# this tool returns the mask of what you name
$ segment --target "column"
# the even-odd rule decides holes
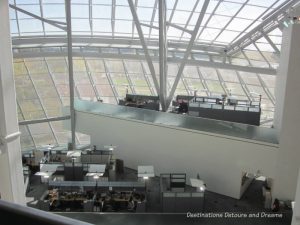
[[[300,35],[300,24],[291,24],[283,32],[283,38],[282,42],[280,64],[277,76],[275,93],[276,99],[276,104],[274,120],[274,127],[278,132],[278,137],[279,145],[277,161],[275,163],[275,172],[273,193],[273,199],[277,198],[281,200],[294,200],[295,196],[300,159],[300,90],[300,49],[299,45]]]
[[[167,43],[166,22],[166,4],[165,0],[160,0],[159,3],[159,65],[160,85],[160,91],[159,96],[162,108],[162,111],[167,111],[167,107],[166,103],[167,97]]]
[[[299,170],[298,180],[297,189],[296,191],[295,206],[293,210],[293,212],[292,225],[300,225],[300,172]]]
[[[0,189],[1,199],[16,203],[25,204],[25,193],[20,144],[17,114],[16,95],[13,73],[12,54],[12,49],[9,24],[9,13],[8,0],[0,0],[0,13],[1,17],[0,30],[0,47],[1,51],[0,58]]]

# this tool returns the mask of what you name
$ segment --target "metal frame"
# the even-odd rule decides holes
[[[25,10],[20,8],[15,5],[11,4],[9,4],[9,7],[27,15],[39,20],[45,23],[47,23],[62,30],[67,31],[67,28],[65,27],[66,23],[58,21],[50,20],[44,18],[36,15]]]
[[[280,53],[280,51],[270,38],[267,34],[263,33],[263,37],[266,39],[273,49],[274,49],[275,53],[279,55]]]
[[[150,22],[148,23],[140,22],[136,11],[139,6],[139,1],[127,0],[133,17],[132,26],[138,30],[139,39],[134,36],[135,31],[133,28],[131,37],[120,37],[116,35],[115,22],[118,18],[116,14],[117,1],[113,0],[111,6],[111,13],[112,39],[105,36],[94,36],[93,21],[92,0],[87,3],[89,10],[88,20],[92,36],[71,35],[71,22],[70,1],[66,0],[66,15],[67,23],[54,20],[45,19],[42,5],[43,1],[39,0],[41,16],[38,16],[19,7],[14,0],[14,4],[10,4],[10,8],[14,9],[16,18],[19,37],[13,38],[14,54],[15,58],[30,57],[47,57],[68,56],[68,61],[72,63],[72,56],[81,56],[87,65],[87,57],[110,58],[121,59],[131,89],[135,94],[135,88],[128,73],[125,59],[138,60],[142,67],[144,77],[152,94],[156,91],[161,97],[163,111],[167,110],[174,94],[179,81],[181,78],[187,91],[190,91],[184,78],[183,72],[185,65],[192,65],[197,66],[199,78],[208,95],[211,94],[199,67],[209,67],[233,70],[237,73],[240,83],[248,98],[252,98],[246,85],[238,71],[242,71],[260,74],[276,75],[277,71],[271,65],[257,46],[255,42],[264,37],[277,55],[281,52],[267,34],[277,28],[282,29],[282,22],[288,19],[287,11],[293,6],[297,4],[300,0],[290,0],[278,5],[279,0],[274,0],[272,4],[264,10],[259,17],[265,16],[262,23],[247,34],[242,36],[248,28],[254,24],[255,20],[228,45],[218,43],[217,39],[227,28],[234,18],[240,18],[239,13],[246,5],[259,6],[250,4],[248,0],[243,3],[239,3],[240,7],[231,17],[222,29],[218,29],[218,34],[208,43],[201,42],[200,36],[204,32],[213,16],[218,15],[217,10],[223,1],[219,1],[209,14],[208,18],[202,26],[198,25],[199,19],[193,31],[189,28],[194,14],[200,1],[197,0],[191,10],[186,10],[189,14],[186,24],[179,24],[172,21],[178,7],[178,0],[175,0],[173,7],[167,8],[164,0],[155,0]],[[250,62],[250,66],[241,66],[232,64],[230,56],[241,51],[250,44],[255,46],[265,61],[269,64],[269,68],[252,67],[250,59],[245,58]],[[40,37],[36,36],[21,37],[18,12],[21,12],[41,21],[44,36]],[[179,63],[180,66],[169,96],[167,96],[167,63]],[[46,38],[45,23],[46,23],[68,32],[68,38],[56,35]],[[73,68],[69,68],[70,92],[70,99],[71,113],[73,107],[74,91],[78,91],[73,82]],[[176,28],[182,32],[178,40],[167,40],[167,32],[170,27]],[[120,97],[114,85],[109,69],[104,60],[105,72],[111,86],[116,100]],[[96,48],[94,44],[102,44],[117,49],[118,54],[101,52],[101,47]],[[274,98],[261,77],[257,75],[260,82],[270,100],[274,103]],[[75,114],[71,114],[72,143],[75,147]],[[89,79],[97,99],[101,96],[95,86],[94,81],[86,66]],[[133,49],[137,54],[120,54],[120,46]],[[160,86],[157,79],[153,62],[159,62],[160,80]],[[195,59],[193,54],[203,54],[209,57],[211,61],[199,60]],[[147,61],[154,84],[154,88],[146,71],[145,64],[141,60]],[[226,84],[222,82],[222,75],[216,69],[221,87],[226,91]],[[145,39],[141,26],[150,27],[149,35]],[[223,56],[223,62],[213,61],[211,56]],[[159,29],[159,39],[153,37],[152,29]],[[51,46],[57,45],[57,52],[47,51],[47,47]],[[45,60],[51,78],[61,102],[62,102],[51,73]],[[171,11],[168,22],[165,17],[167,9]],[[159,27],[156,26],[156,16],[159,9]],[[190,34],[191,38],[188,43],[184,33]],[[203,6],[200,16],[208,13]],[[176,55],[184,53],[184,58],[177,58]],[[34,51],[30,51],[31,46],[35,46]],[[81,50],[72,52],[73,48]],[[150,55],[150,49],[155,55]],[[27,46],[29,51],[24,51]],[[88,49],[97,50],[92,52]],[[30,121],[24,122],[30,124]]]
[[[232,44],[228,46],[227,51],[228,55],[232,55],[236,53],[241,49],[243,49],[248,46],[252,43],[258,40],[266,34],[267,34],[275,29],[279,27],[280,24],[288,18],[287,10],[291,8],[291,7],[299,2],[299,0],[286,0],[285,2],[281,4],[278,8],[274,9],[271,13],[266,16],[265,15],[265,20],[259,25],[249,32],[244,36]]]
[[[136,38],[131,39],[131,38],[118,37],[110,38],[103,36],[97,36],[89,37],[77,35],[73,35],[73,45],[77,44],[89,46],[91,45],[98,44],[108,45],[112,47],[115,45],[119,46],[122,45],[127,48],[132,45],[135,46],[142,46],[141,40]],[[47,47],[47,43],[52,45],[55,44],[58,46],[64,46],[67,44],[67,40],[61,36],[54,35],[50,37],[37,36],[17,37],[13,37],[12,40],[13,47],[15,48],[19,46],[26,46],[37,45]],[[212,52],[218,54],[223,53],[223,51],[226,46],[224,45],[218,45],[210,46],[205,43],[194,43],[193,48],[192,47],[193,52]],[[168,40],[168,47],[174,49],[180,50],[181,49],[186,49],[188,45],[187,41],[182,41]],[[158,48],[160,42],[156,39],[144,39],[150,49]],[[146,25],[141,23],[140,23],[140,25]]]
[[[121,60],[124,68],[125,75],[129,84],[129,88],[130,88],[132,93],[135,94],[136,94],[135,86],[133,84],[128,72],[127,66],[125,62],[124,63],[124,59]]]
[[[148,64],[154,83],[157,93],[159,93],[159,85],[156,76],[154,67],[149,53],[145,39],[143,33],[138,17],[135,7],[133,3],[133,0],[128,0],[128,2],[132,15],[133,16],[135,25],[139,35],[140,41],[144,51],[146,60]]]
[[[164,0],[159,0],[159,52],[159,68],[160,86],[160,90],[159,94],[160,102],[162,107],[162,111],[166,111],[168,107],[167,104],[166,100],[167,96],[167,55],[168,53],[167,48],[167,44],[166,23],[166,1]]]
[[[177,86],[180,78],[182,74],[183,70],[192,50],[193,45],[199,30],[200,26],[202,22],[207,8],[209,4],[209,0],[205,0],[204,4],[203,5],[199,16],[196,24],[192,35],[191,36],[188,46],[184,55],[183,61],[181,63],[176,77],[174,83],[172,87],[168,98],[166,107],[168,108],[169,107],[172,100]]]
[[[61,116],[59,117],[50,117],[42,119],[31,120],[27,120],[21,121],[20,120],[19,125],[27,125],[39,123],[51,122],[56,121],[68,120],[72,117],[68,116]],[[52,127],[51,128],[52,130]]]
[[[35,93],[40,104],[43,111],[44,116],[47,118],[47,115],[46,110],[41,99],[43,99],[40,96],[38,91],[37,90],[36,85],[31,76],[29,75],[30,73],[27,66],[25,62],[24,61],[24,65],[27,72],[29,78],[33,87]],[[49,127],[54,139],[55,139],[56,143],[58,143],[58,141],[55,133],[51,124],[49,123],[48,122]]]
[[[70,0],[65,0],[66,19],[67,25],[67,34],[68,46],[67,44],[68,50],[68,61],[69,75],[69,79],[70,99],[70,105],[71,125],[71,133],[72,149],[76,149],[76,143],[75,138],[76,140],[75,133],[75,118],[74,97],[74,87],[73,68],[73,56],[72,51],[73,53],[72,44],[72,31],[71,12],[71,4]]]
[[[237,70],[247,72],[255,73],[259,73],[271,75],[277,75],[277,70],[273,68],[268,68],[249,66],[245,66],[237,65],[229,63],[224,63],[194,59],[187,59],[185,62],[186,65],[193,65],[205,67],[221,68],[222,69]],[[104,59],[119,59],[140,60],[146,60],[145,56],[141,55],[123,54],[108,53],[92,52],[87,52],[81,51],[83,52],[73,52],[73,57],[94,57]],[[14,52],[14,58],[23,58],[46,57],[63,57],[67,56],[67,51],[60,49],[60,52],[41,52],[35,51],[37,52],[28,51],[27,53],[23,51],[19,53]],[[167,60],[168,63],[179,63],[183,62],[183,59],[174,56],[169,53]],[[153,62],[159,61],[159,58],[156,56],[152,56],[151,58]]]

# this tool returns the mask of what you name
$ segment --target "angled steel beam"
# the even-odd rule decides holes
[[[40,104],[43,112],[46,118],[48,116],[46,110],[45,106],[44,105],[41,97],[36,86],[36,84],[33,79],[31,75],[30,71],[27,66],[25,62],[24,61],[24,66],[27,72],[29,80],[31,81],[33,87],[34,93],[35,93]],[[56,142],[57,144],[58,142],[58,141],[52,126],[49,122],[48,124],[49,126],[52,134]]]
[[[148,38],[152,37],[151,36],[152,28],[154,28],[153,25],[156,13],[157,8],[158,0],[155,0],[154,6],[151,18],[150,26]]]
[[[153,63],[148,50],[145,39],[143,33],[138,17],[134,4],[132,0],[128,0],[129,5],[136,27],[137,30],[140,38],[141,44],[143,48],[145,55],[146,60],[148,64],[152,77],[157,93],[159,93],[159,85],[157,80]]]
[[[146,69],[143,63],[141,62],[139,62],[141,65],[143,73],[145,79],[149,89],[151,93],[151,95],[156,95],[155,91],[154,89],[156,88],[151,85],[151,82],[149,78],[146,74],[147,74],[146,71]]]
[[[92,5],[92,0],[89,0],[88,4],[89,8],[89,22],[91,33],[92,37],[93,35],[93,20]]]
[[[270,63],[260,50],[256,43],[253,43],[253,44],[261,56],[265,61],[268,65],[270,69],[271,68],[272,68],[271,64]]]
[[[112,34],[112,36],[114,36],[115,30],[115,13],[116,9],[115,11],[116,5],[116,0],[112,0],[112,4],[111,17]]]
[[[96,87],[96,85],[93,79],[92,74],[88,66],[88,64],[86,59],[85,57],[83,58],[86,69],[87,75],[89,79],[91,85],[94,93],[97,100],[100,100],[101,98],[99,93]]]
[[[129,87],[129,88],[133,94],[136,94],[135,86],[132,81],[131,79],[131,75],[130,77],[127,66],[124,60],[125,59],[122,59],[122,63],[124,68],[125,75],[128,81]]]
[[[159,30],[159,27],[148,24],[142,23],[140,23],[141,26],[145,26],[151,28],[151,29],[155,29]]]
[[[173,27],[187,33],[191,34],[194,32],[191,30],[189,30],[178,25],[168,22],[166,22],[166,26],[167,25],[171,27]]]
[[[278,48],[270,38],[267,34],[263,33],[263,37],[266,39],[273,49],[274,49],[275,53],[279,55],[280,54],[280,50]]]
[[[44,18],[36,15],[27,11],[12,4],[9,4],[10,8],[14,9],[25,14],[41,21],[45,23],[47,23],[51,25],[56,27],[65,31],[67,31],[67,28],[64,26],[61,25],[66,25],[66,23],[58,21],[50,20]]]
[[[135,21],[136,20],[132,19],[132,31],[131,38],[133,39],[134,38],[134,34],[135,30],[134,31],[135,25]],[[139,0],[135,0],[134,7],[135,11],[137,9],[138,1]]]
[[[19,21],[17,10],[15,10],[15,14],[14,12],[16,19],[18,33],[18,36],[21,36],[20,30]],[[16,0],[14,0],[14,5],[16,5]]]
[[[245,35],[232,44],[227,47],[227,53],[228,55],[232,55],[236,53],[241,49],[243,49],[248,46],[262,37],[263,37],[263,33],[268,33],[279,27],[280,23],[284,21],[287,17],[288,15],[287,13],[288,9],[297,3],[300,2],[299,0],[288,0],[284,2],[285,5],[278,10],[279,11],[274,12],[260,24]]]
[[[41,119],[31,120],[27,120],[21,121],[20,120],[19,125],[26,125],[33,124],[49,122],[57,121],[68,120],[70,119],[70,116],[62,116],[60,117],[52,117]]]
[[[205,29],[213,16],[215,15],[215,13],[219,6],[223,1],[218,1],[218,2],[215,6],[213,10],[210,14],[204,25],[203,25],[201,30],[198,35],[196,39],[198,40]]]
[[[244,30],[240,32],[240,34],[235,37],[232,41],[231,43],[233,43],[244,34],[253,24],[257,22],[257,20],[253,20]],[[276,0],[272,5],[261,13],[258,17],[259,18],[260,18],[268,12],[270,8],[271,8],[279,2],[279,0]]]
[[[178,2],[178,0],[175,0],[175,2],[171,13],[169,17],[169,21],[171,22],[173,18],[175,12]],[[167,30],[167,32],[169,28],[168,26]]]
[[[119,98],[117,97],[119,97],[118,92],[111,76],[109,69],[105,60],[102,60],[104,67],[106,76],[108,81],[110,85],[115,99],[117,104],[119,102]]]
[[[195,12],[200,1],[201,0],[197,0],[194,5],[193,9],[191,11],[188,19],[184,27],[184,29],[188,30],[187,28],[190,23],[191,20],[194,14],[194,12]],[[181,40],[184,34],[184,31],[183,31],[180,36],[180,40]]]
[[[193,47],[194,42],[197,36],[200,26],[202,22],[207,8],[209,4],[209,0],[205,0],[200,13],[196,24],[192,35],[191,36],[188,46],[184,55],[182,63],[181,63],[176,77],[174,83],[172,87],[168,98],[166,107],[168,108],[172,100],[176,89],[181,76],[185,66],[186,62],[187,61]]]
[[[274,106],[275,104],[275,99],[273,99],[273,95],[272,97],[271,93],[268,88],[265,84],[263,80],[260,75],[260,73],[256,73],[258,79],[261,85],[261,86],[264,90],[268,97]],[[250,60],[246,54],[245,55],[244,51],[241,51],[243,55],[246,59],[248,61],[249,65],[253,65],[252,64]]]
[[[40,11],[41,13],[41,17],[44,18],[43,7],[42,0],[39,0]],[[44,35],[46,35],[45,32],[45,25],[43,21],[42,22],[43,31]]]
[[[75,118],[74,99],[75,95],[74,94],[74,87],[73,68],[73,56],[72,41],[72,37],[71,10],[71,1],[69,0],[65,0],[66,22],[67,20],[67,37],[68,43],[67,47],[68,51],[67,50],[68,58],[69,80],[70,98],[70,105],[71,125],[71,135],[72,145],[72,149],[76,149],[75,124]]]
[[[246,0],[246,2],[244,2],[242,6],[237,11],[225,25],[215,38],[209,43],[211,43],[215,42],[218,37],[222,34],[225,29],[226,31],[226,29],[233,20],[233,19],[237,18],[236,17],[240,12],[247,4],[250,0]]]
[[[33,136],[29,128],[27,127],[29,126],[25,126],[25,130],[26,129],[28,133],[35,148],[37,147],[37,146],[33,138]],[[19,100],[16,100],[17,104],[17,108],[19,108],[19,110],[21,113],[24,120],[25,120],[25,117],[20,107],[20,105],[18,101]],[[22,138],[22,134],[21,132],[21,136]]]
[[[167,96],[167,50],[167,44],[166,15],[166,1],[164,0],[159,0],[159,70],[160,84],[160,88],[159,97],[162,108],[162,112],[167,110],[166,104]]]

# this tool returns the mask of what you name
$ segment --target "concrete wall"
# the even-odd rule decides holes
[[[225,136],[216,136],[194,131],[144,123],[138,121],[121,119],[105,116],[96,115],[83,112],[76,112],[76,127],[77,131],[91,136],[91,143],[101,148],[105,145],[113,144],[119,147],[114,152],[117,158],[124,159],[125,166],[135,168],[139,165],[153,165],[156,174],[174,172],[182,172],[187,173],[187,177],[196,177],[198,173],[207,184],[208,190],[235,198],[240,198],[242,170],[255,174],[258,169],[267,177],[274,177],[274,171],[276,156],[278,150],[276,146],[229,138]]]
[[[279,71],[277,77],[276,95],[275,124],[275,128],[278,129],[279,135],[279,149],[276,168],[276,175],[274,181],[274,187],[273,196],[283,200],[294,200],[296,191],[297,180],[300,161],[299,136],[300,120],[300,78],[299,74],[300,68],[300,50],[299,46],[300,32],[300,24],[294,24],[285,29],[283,35],[282,48]]]

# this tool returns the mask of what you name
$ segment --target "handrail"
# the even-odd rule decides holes
[[[0,200],[0,217],[2,222],[6,221],[5,222],[5,224],[30,224],[53,225],[58,225],[56,224],[65,225],[90,225],[90,223],[88,223],[58,215],[25,206],[9,202],[2,200]]]

